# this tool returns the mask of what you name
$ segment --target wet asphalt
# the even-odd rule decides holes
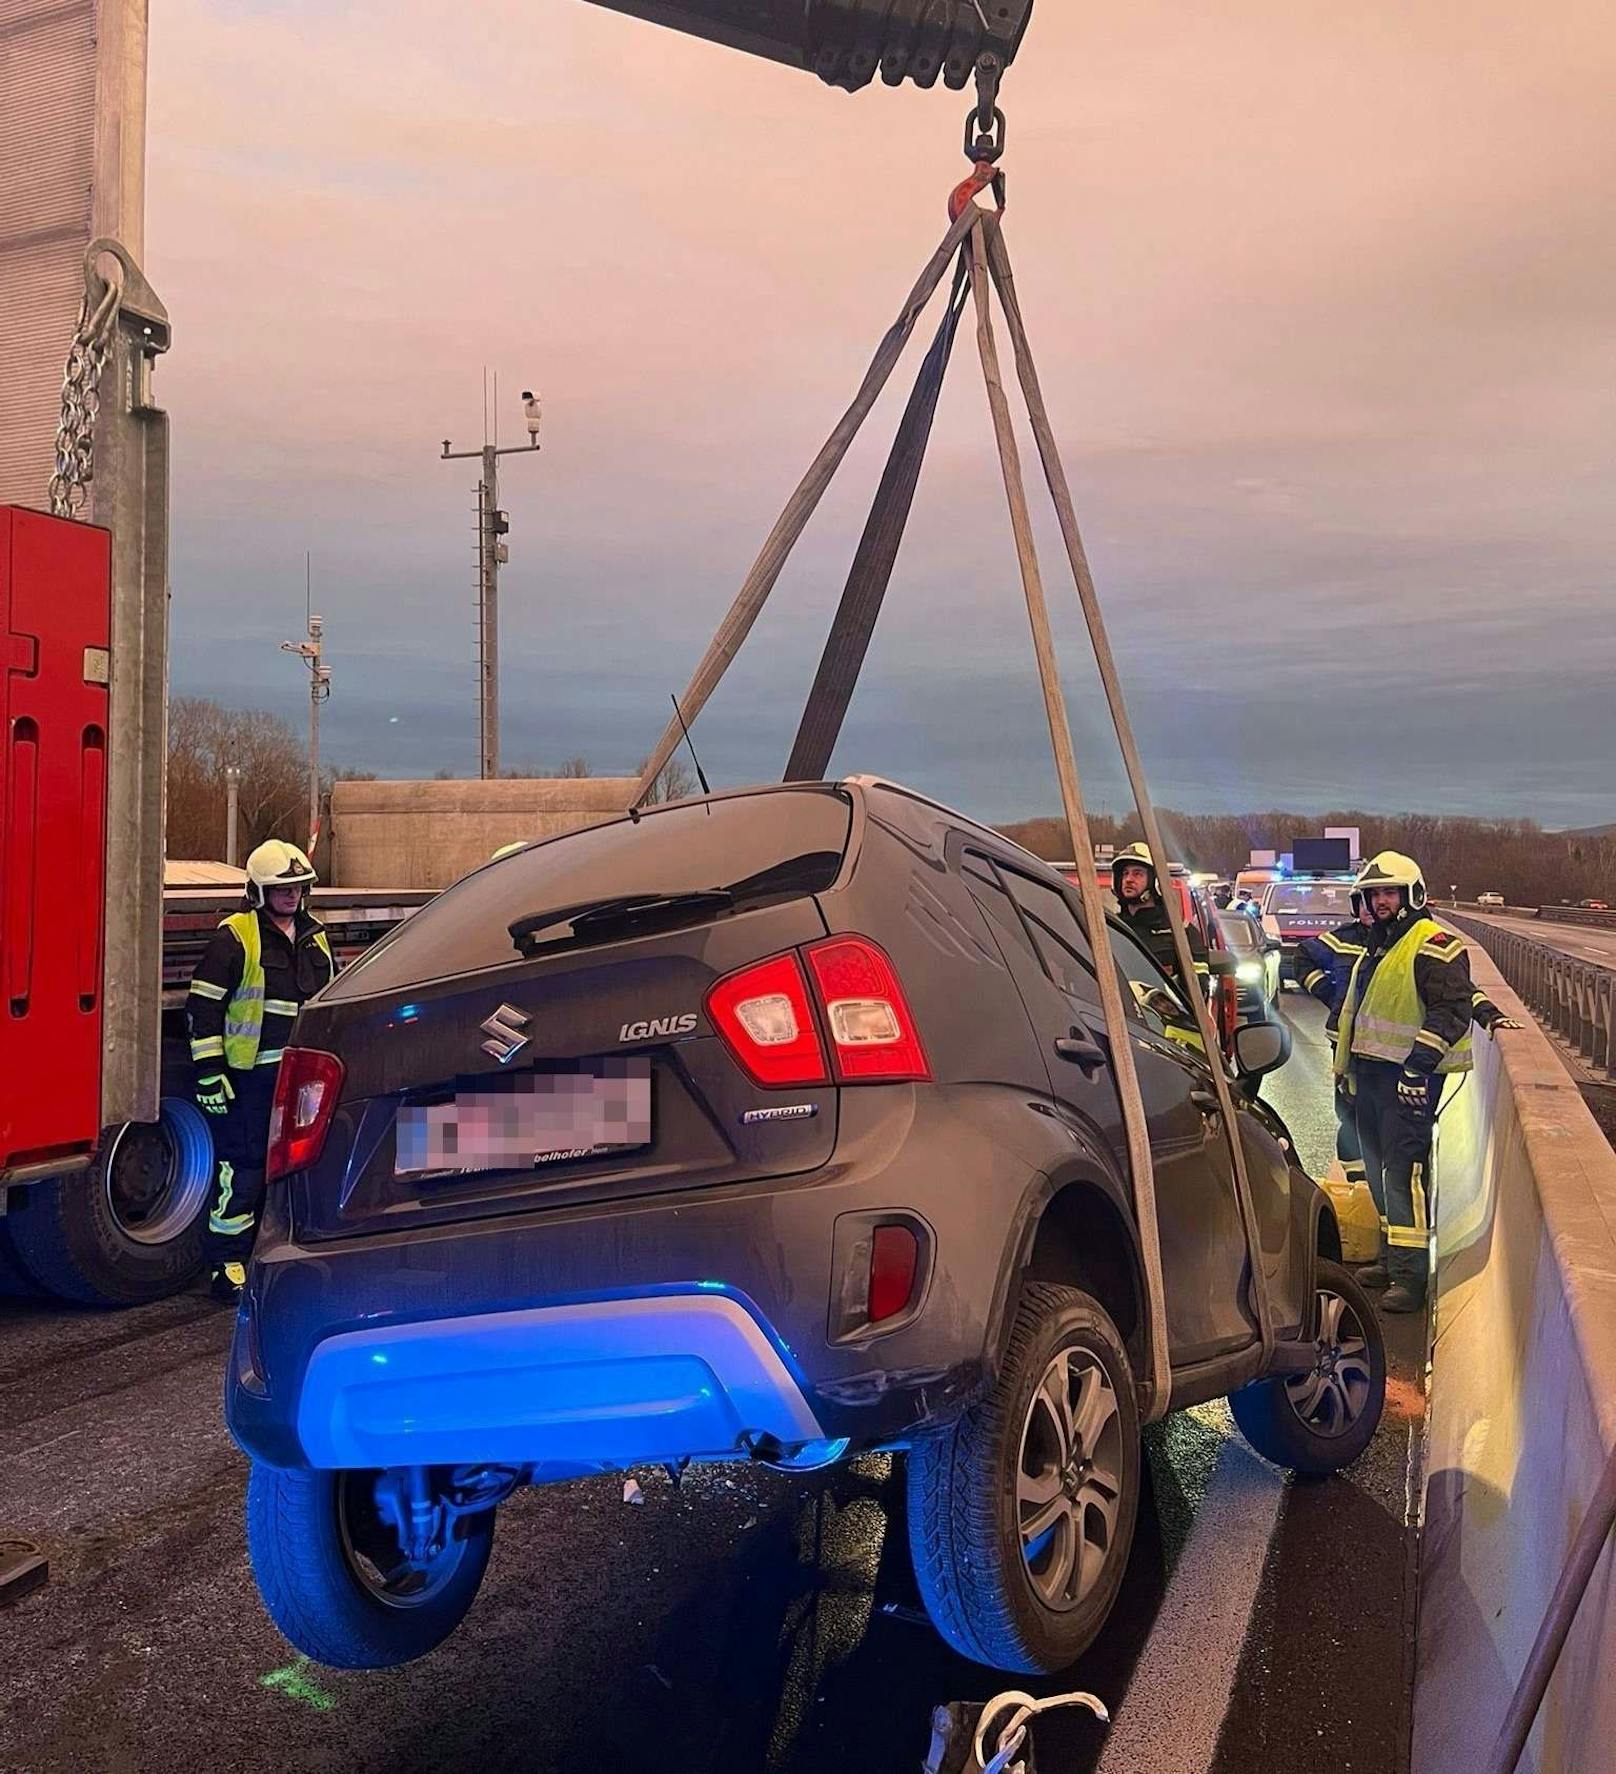
[[[1123,1707],[1135,1670],[1197,1669],[1205,1641],[1239,1646],[1231,1695],[1201,1696],[1225,1716],[1212,1765],[1220,1774],[1307,1769],[1404,1774],[1412,1584],[1411,1467],[1422,1409],[1423,1326],[1394,1320],[1392,1397],[1376,1443],[1347,1475],[1284,1485],[1253,1603],[1226,1619],[1227,1598],[1183,1588],[1212,1542],[1204,1502],[1236,1456],[1226,1410],[1177,1415],[1147,1432],[1149,1483],[1122,1598],[1104,1636],[1073,1672],[1051,1683],[1006,1682],[948,1653],[923,1621],[908,1564],[901,1462],[878,1456],[816,1478],[708,1468],[675,1489],[661,1472],[640,1474],[643,1503],[627,1504],[618,1478],[521,1493],[501,1509],[490,1570],[473,1613],[446,1646],[414,1666],[376,1674],[338,1674],[298,1660],[262,1614],[242,1545],[244,1462],[221,1424],[221,1377],[231,1315],[191,1295],[115,1316],[0,1299],[0,1536],[27,1535],[50,1554],[50,1584],[0,1614],[0,1769],[21,1774],[206,1766],[243,1770],[457,1770],[906,1774],[921,1766],[931,1706],[1025,1685],[1044,1693],[1080,1685]],[[1311,1167],[1322,1170],[1334,1145],[1327,1065],[1316,1007],[1293,995],[1284,1001],[1298,1038],[1293,1062],[1266,1086]],[[1100,1724],[1075,1713],[1038,1729],[1039,1769],[1079,1774],[1096,1766],[1106,1736]],[[1128,1720],[1137,1773],[1178,1767],[1174,1721],[1136,1708]]]

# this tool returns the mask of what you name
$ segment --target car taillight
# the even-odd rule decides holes
[[[279,1069],[270,1120],[266,1174],[269,1181],[312,1166],[319,1158],[337,1102],[345,1072],[339,1058],[316,1049],[286,1048]]]
[[[706,1003],[710,1020],[741,1066],[756,1083],[773,1088],[826,1084],[830,1079],[823,1047],[815,1022],[802,965],[793,952],[773,957],[722,979],[710,989]]]
[[[837,1076],[842,1082],[921,1081],[930,1079],[929,1063],[891,960],[879,946],[863,936],[837,936],[812,945],[805,951],[829,1028]]]

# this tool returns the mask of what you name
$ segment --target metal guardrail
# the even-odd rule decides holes
[[[1616,929],[1616,911],[1566,906],[1535,907],[1510,905],[1482,905],[1475,901],[1444,902],[1440,903],[1491,915],[1608,929]]]
[[[1523,934],[1445,910],[1442,914],[1493,959],[1506,980],[1543,1023],[1562,1036],[1590,1066],[1616,1078],[1616,969],[1570,956]]]

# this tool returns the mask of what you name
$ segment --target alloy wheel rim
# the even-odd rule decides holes
[[[1062,1613],[1083,1605],[1098,1584],[1116,1540],[1123,1485],[1123,1433],[1117,1395],[1101,1362],[1085,1349],[1073,1348],[1059,1352],[1050,1362],[1031,1398],[1022,1431],[1016,1477],[1017,1530],[1025,1569],[1036,1595],[1045,1606]]]
[[[1367,1337],[1356,1310],[1344,1297],[1326,1288],[1318,1291],[1319,1334],[1315,1342],[1315,1362],[1308,1372],[1291,1376],[1284,1382],[1287,1399],[1300,1420],[1315,1434],[1330,1440],[1347,1433],[1361,1418],[1372,1394],[1372,1367]]]

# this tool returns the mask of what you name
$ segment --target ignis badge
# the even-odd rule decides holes
[[[695,1030],[698,1020],[697,1013],[687,1013],[680,1015],[663,1017],[626,1023],[620,1029],[619,1042],[634,1042],[669,1036],[689,1034]]]

